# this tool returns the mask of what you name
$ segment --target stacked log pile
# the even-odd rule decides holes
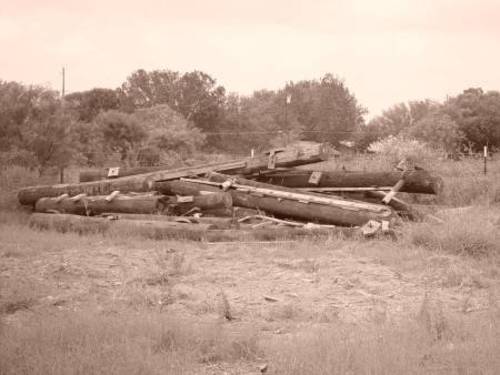
[[[442,179],[423,170],[376,172],[348,172],[293,169],[297,166],[311,165],[327,159],[324,144],[308,143],[284,149],[278,149],[250,158],[167,170],[159,167],[127,169],[113,168],[92,173],[81,173],[80,183],[25,187],[18,192],[20,204],[33,206],[34,212],[30,224],[38,228],[52,228],[63,231],[67,230],[104,232],[115,230],[138,231],[155,238],[189,238],[197,240],[218,241],[246,238],[269,239],[279,237],[294,238],[308,233],[349,235],[360,232],[368,236],[380,231],[387,231],[403,217],[415,221],[420,216],[411,206],[396,197],[397,192],[428,194],[438,194],[443,188]]]

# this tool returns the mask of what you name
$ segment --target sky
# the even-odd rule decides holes
[[[397,103],[428,98],[441,101],[470,87],[481,87],[486,90],[500,90],[500,0],[266,0],[141,0],[15,0],[0,0],[0,80],[37,84],[60,90],[62,66],[66,69],[66,93],[99,87],[116,88],[136,69],[168,69],[182,72],[200,70],[209,74],[228,91],[246,95],[260,89],[279,89],[287,82],[319,78],[328,72],[343,80],[360,104],[368,109],[368,119]]]

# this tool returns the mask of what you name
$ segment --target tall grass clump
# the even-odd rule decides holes
[[[442,216],[442,222],[430,219],[426,222],[410,224],[406,226],[405,230],[409,240],[413,245],[422,246],[430,250],[446,252],[450,254],[463,255],[475,257],[485,257],[489,256],[498,257],[500,254],[500,232],[495,222],[495,218],[489,214],[489,211],[483,207],[471,207],[467,209],[459,211],[453,210]]]

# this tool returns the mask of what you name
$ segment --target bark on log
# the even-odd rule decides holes
[[[141,213],[146,214],[161,213],[166,209],[168,201],[167,196],[159,195],[146,194],[142,195],[119,195],[110,201],[106,200],[107,196],[85,196],[77,200],[67,197],[62,199],[56,198],[41,198],[35,203],[35,212],[56,212],[90,216],[100,214],[106,212],[129,213]]]
[[[438,194],[442,191],[444,182],[441,177],[432,174],[424,170],[419,170],[402,172],[398,171],[388,172],[345,172],[341,171],[329,172],[322,172],[318,182],[314,183],[310,182],[311,175],[314,171],[304,170],[269,173],[259,176],[255,176],[256,180],[262,182],[282,186],[297,188],[323,188],[333,187],[343,188],[366,187],[382,187],[393,186],[404,177],[405,183],[400,192],[415,193]]]
[[[171,173],[175,172],[179,175],[175,178],[194,176],[213,171],[217,171],[229,174],[245,174],[256,173],[270,169],[303,165],[327,160],[326,148],[324,144],[311,142],[292,146],[286,149],[274,150],[256,156],[252,158],[247,158],[226,163],[216,163],[201,165],[194,167],[186,167],[168,171]],[[163,171],[167,171],[165,167],[149,167],[119,168],[117,176],[109,177],[109,168],[96,171],[84,171],[80,173],[80,182],[87,182],[112,178]],[[205,171],[197,174],[196,169],[203,170]],[[167,180],[172,178],[157,179],[160,180]],[[273,168],[269,168],[272,164]]]

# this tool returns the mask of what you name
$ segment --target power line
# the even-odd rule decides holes
[[[211,132],[204,132],[201,134],[212,135],[234,135],[265,134],[284,134],[289,131],[278,130],[276,131],[233,131]],[[308,130],[299,130],[298,133],[303,133],[326,134],[358,134],[362,132],[356,131],[330,131]]]

